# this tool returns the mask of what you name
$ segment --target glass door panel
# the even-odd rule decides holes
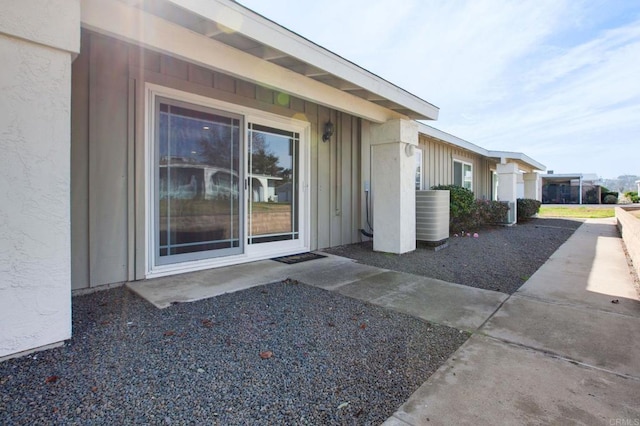
[[[241,147],[242,121],[239,117],[180,102],[157,98],[156,104],[155,197],[156,237],[156,264],[165,264],[241,253],[242,223]]]
[[[248,171],[247,175],[249,206],[249,215],[248,244],[254,244],[299,239],[298,179],[299,133],[249,123],[248,162]]]

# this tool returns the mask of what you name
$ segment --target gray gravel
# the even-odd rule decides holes
[[[449,247],[436,251],[420,244],[416,251],[401,255],[373,252],[371,242],[342,246],[324,250],[330,253],[354,259],[362,263],[382,268],[415,274],[473,287],[513,294],[573,233],[583,222],[578,220],[537,218],[509,227],[491,227],[477,231],[478,238],[462,236],[449,238]]]
[[[379,424],[388,417],[468,338],[467,334],[452,328],[429,323],[320,289],[293,282],[282,282],[254,288],[193,303],[179,304],[160,311],[123,287],[73,298],[74,338],[63,347],[0,363],[0,424],[218,424],[222,425],[281,424]],[[262,359],[259,355],[267,350],[273,353],[272,358]]]

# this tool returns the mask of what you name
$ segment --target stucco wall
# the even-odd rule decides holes
[[[0,55],[2,62],[0,69],[0,145],[3,149],[0,164],[0,358],[61,342],[71,336],[71,316],[69,206],[70,84],[72,54],[79,49],[79,3],[75,1],[26,1],[14,3],[0,14]]]
[[[634,268],[637,274],[640,275],[640,218],[633,216],[631,212],[640,213],[640,207],[628,207],[624,208],[620,207],[616,207],[615,212],[617,223],[628,252],[632,260]]]

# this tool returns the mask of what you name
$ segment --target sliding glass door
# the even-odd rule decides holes
[[[155,104],[155,153],[154,157],[155,183],[155,264],[160,265],[242,253],[243,227],[242,143],[243,127],[242,117],[192,104],[157,97]]]
[[[248,126],[248,211],[248,243],[251,245],[299,239],[299,147],[300,137],[299,133],[251,123]]]
[[[149,166],[147,176],[150,183],[147,187],[146,204],[147,277],[234,264],[301,252],[309,249],[308,222],[309,195],[305,189],[308,176],[307,153],[304,142],[308,138],[309,124],[260,111],[254,111],[179,91],[149,85],[149,135],[146,161]]]

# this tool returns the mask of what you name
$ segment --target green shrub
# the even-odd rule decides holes
[[[629,191],[624,194],[626,198],[627,198],[633,203],[640,203],[640,197],[636,191]]]
[[[532,217],[538,213],[540,209],[541,203],[540,201],[533,199],[517,199],[517,216],[518,220],[525,220]]]
[[[466,229],[472,229],[474,222],[472,215],[475,200],[473,192],[463,187],[454,185],[439,185],[431,187],[432,190],[450,190],[450,232],[457,232]]]
[[[494,224],[505,223],[509,209],[508,203],[499,201],[481,200],[476,200],[474,208],[474,213],[473,215],[477,226],[484,226]]]
[[[617,204],[617,201],[619,194],[618,192],[610,191],[606,188],[602,188],[601,195],[601,203],[604,204]],[[612,198],[610,196],[609,198],[610,202],[606,202],[605,199],[610,195],[614,197],[615,197],[615,202],[611,202]]]
[[[582,201],[586,204],[599,204],[598,195],[598,189],[596,188],[592,188],[588,190],[587,189],[585,196],[585,200]]]
[[[614,193],[610,193],[606,195],[605,195],[603,199],[603,203],[606,204],[617,204],[618,200],[617,195],[612,194]]]

